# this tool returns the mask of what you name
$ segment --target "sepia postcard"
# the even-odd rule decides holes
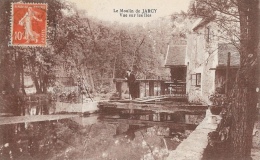
[[[249,159],[256,160],[260,159],[260,116],[259,93],[260,83],[259,64],[260,50],[259,40],[260,34],[260,7],[259,0],[89,0],[0,0],[0,159],[7,160],[106,160],[209,160],[213,159],[228,160],[236,159],[241,160]]]

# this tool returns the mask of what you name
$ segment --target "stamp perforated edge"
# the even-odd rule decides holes
[[[48,34],[47,30],[48,26],[48,3],[26,3],[18,2],[14,2],[12,3],[11,4],[11,12],[10,16],[11,14],[10,23],[10,33],[8,45],[10,48],[10,46],[13,47],[47,47],[48,38]],[[13,16],[14,15],[13,11],[14,7],[13,9],[14,4],[37,4],[35,5],[39,4],[46,5],[46,13],[45,30],[46,30],[45,33],[45,45],[36,44],[32,45],[34,44],[15,44],[11,43],[13,42],[13,19],[14,21]]]

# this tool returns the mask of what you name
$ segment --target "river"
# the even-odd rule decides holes
[[[53,160],[64,159],[91,159],[95,160],[104,159],[163,159],[168,156],[169,151],[174,150],[196,127],[203,119],[205,115],[205,111],[196,111],[193,109],[182,111],[176,110],[172,113],[149,110],[135,109],[104,108],[95,113],[83,115],[73,118],[58,120],[24,123],[1,125],[0,132],[3,137],[0,141],[1,146],[0,153],[0,159],[31,159],[44,160],[49,159]],[[26,106],[21,110],[21,114],[26,116],[42,114],[51,114],[55,115],[55,104],[31,104]]]

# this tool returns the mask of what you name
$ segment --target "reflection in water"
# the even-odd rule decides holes
[[[112,110],[103,110],[97,115],[75,119],[69,119],[54,121],[37,122],[22,124],[6,125],[0,126],[0,134],[4,136],[0,141],[1,148],[0,151],[0,159],[62,159],[147,159],[151,158],[158,159],[162,159],[167,156],[169,150],[174,150],[182,140],[186,138],[204,117],[204,113],[180,112],[171,113],[157,112],[147,110],[125,109],[114,109]],[[48,114],[52,113],[51,109],[43,105],[39,106],[30,105],[24,112],[24,115],[41,114]]]
[[[0,126],[0,131],[3,136],[3,141],[1,141],[1,157],[0,159],[24,159],[37,156],[44,153],[46,150],[53,148],[57,141],[57,134],[54,129],[55,125],[55,123],[53,122],[48,121],[44,122],[28,123],[27,127],[25,129],[24,124],[6,125]]]
[[[22,109],[21,115],[47,115],[55,113],[55,103],[42,102],[38,103],[39,102],[35,102],[31,103],[27,103]]]

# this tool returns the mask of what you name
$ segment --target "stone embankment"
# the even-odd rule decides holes
[[[11,124],[23,123],[32,122],[47,121],[56,120],[72,118],[79,117],[78,115],[31,115],[29,116],[20,116],[4,117],[0,117],[0,125]]]
[[[207,146],[208,142],[207,136],[209,132],[216,130],[217,126],[216,119],[219,120],[221,119],[218,117],[212,117],[212,115],[209,110],[208,111],[207,109],[205,118],[189,136],[189,137],[182,142],[176,149],[170,153],[167,159],[168,160],[201,160],[203,156],[204,150]],[[253,160],[259,160],[260,158],[260,141],[259,137],[260,129],[260,122],[258,117],[258,120],[255,125],[253,136],[253,144],[251,156]]]
[[[170,153],[167,159],[168,160],[198,160],[202,159],[203,153],[208,143],[208,141],[207,136],[209,132],[213,131],[217,128],[217,124],[214,120],[212,123],[212,119],[216,118],[218,117],[212,117],[212,115],[208,109],[206,112],[206,115],[204,119],[197,127],[189,136],[189,137],[182,142],[176,149]]]

